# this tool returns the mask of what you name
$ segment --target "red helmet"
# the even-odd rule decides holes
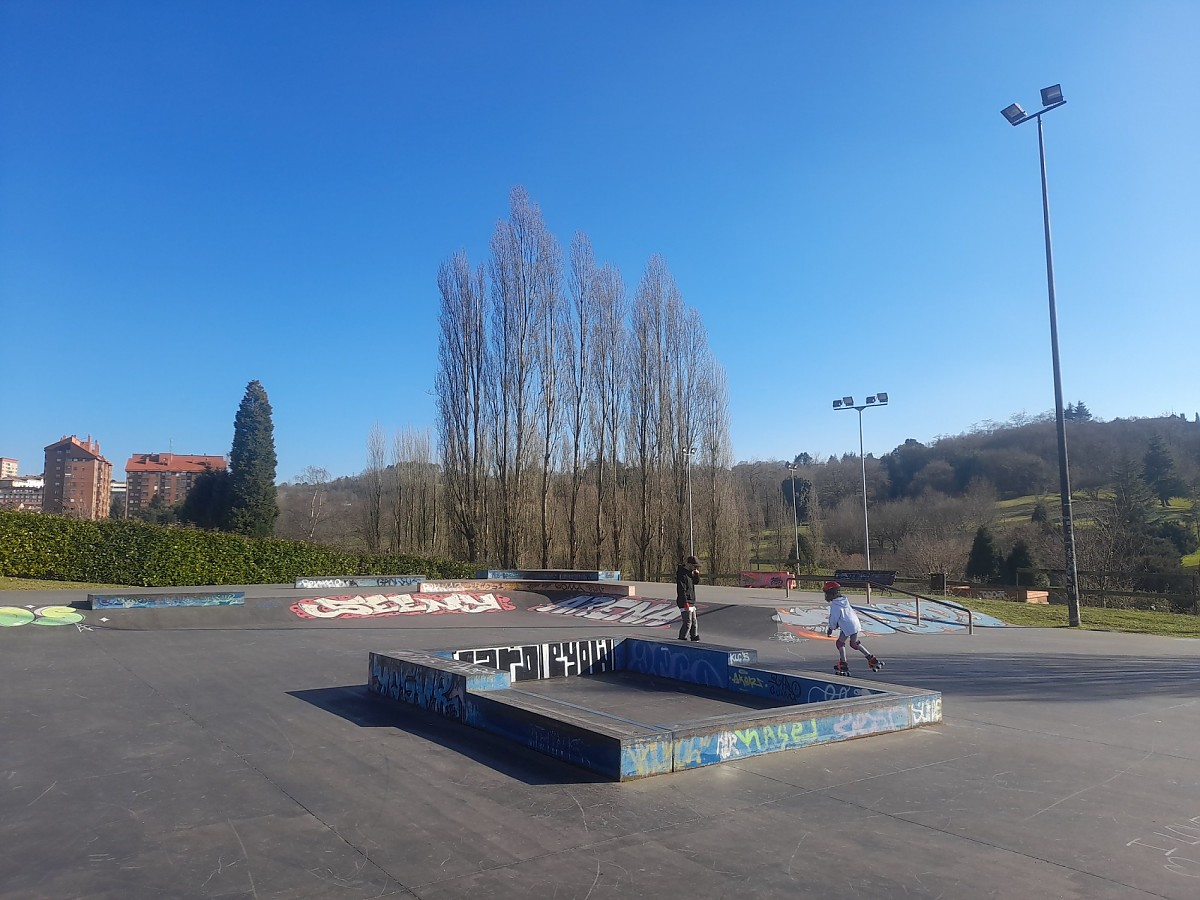
[[[841,590],[841,585],[836,581],[831,581],[824,582],[823,590],[827,592],[833,590]]]

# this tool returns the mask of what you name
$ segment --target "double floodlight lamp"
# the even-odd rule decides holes
[[[1043,109],[1036,113],[1027,114],[1019,103],[1014,103],[1002,110],[1002,114],[1011,125],[1018,125],[1064,103],[1065,103],[1060,83],[1040,90]]]
[[[866,397],[864,406],[886,405],[888,402],[888,394],[885,392],[877,392],[876,394]],[[857,408],[853,396],[847,396],[840,399],[836,399],[832,403],[834,409],[853,408]]]

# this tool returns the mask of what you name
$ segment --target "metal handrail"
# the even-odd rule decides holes
[[[920,606],[921,600],[966,612],[968,619],[968,633],[973,635],[973,611],[968,607],[945,600],[941,600],[898,588],[893,585],[888,589],[916,599],[916,617],[917,625],[921,625]]]

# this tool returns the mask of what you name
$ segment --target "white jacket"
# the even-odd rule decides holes
[[[855,634],[861,631],[861,623],[856,613],[845,596],[839,596],[830,602],[828,631],[832,632],[839,629],[847,636]]]

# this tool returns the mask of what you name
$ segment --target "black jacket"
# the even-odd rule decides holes
[[[700,576],[698,570],[693,569],[685,564],[679,564],[676,573],[677,599],[677,606],[682,609],[687,605],[695,606],[696,600],[695,585],[699,582]]]

